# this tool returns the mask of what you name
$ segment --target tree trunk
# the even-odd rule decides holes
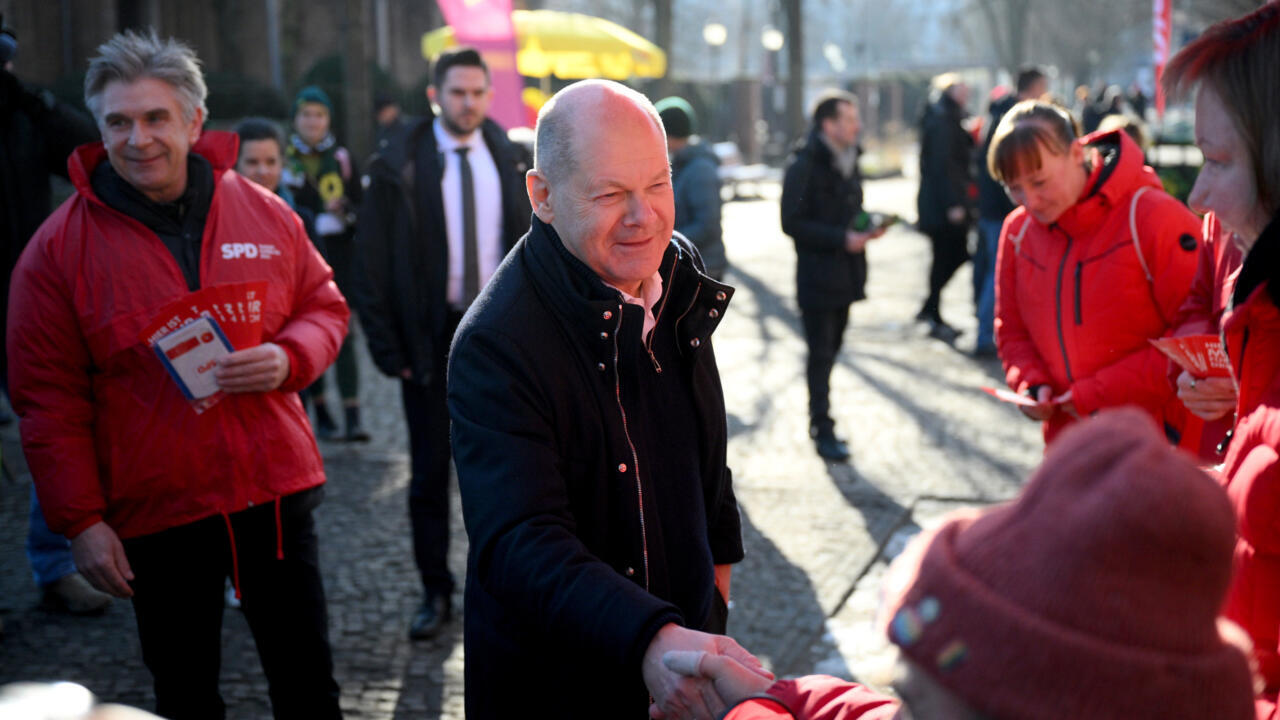
[[[805,74],[802,0],[783,0],[787,27],[786,44],[788,55],[788,75],[786,89],[786,114],[788,138],[795,139],[803,132],[806,114],[804,104]]]
[[[346,133],[345,143],[357,159],[363,159],[369,154],[372,146],[371,117],[372,113],[370,73],[366,41],[365,4],[362,0],[346,0],[342,36],[344,51],[344,73],[346,85]]]
[[[672,54],[673,22],[673,0],[653,0],[654,12],[654,42],[667,55],[667,71],[665,75],[657,80],[653,87],[653,94],[655,98],[661,98],[671,94],[670,69],[673,61]]]

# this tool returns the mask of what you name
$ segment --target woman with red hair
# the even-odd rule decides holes
[[[1213,215],[1245,254],[1221,322],[1223,340],[1236,383],[1235,421],[1223,468],[1223,483],[1235,509],[1238,523],[1234,578],[1224,613],[1249,631],[1264,688],[1256,701],[1259,717],[1276,718],[1280,678],[1280,387],[1280,221],[1280,65],[1280,3],[1272,1],[1249,15],[1213,26],[1173,58],[1163,80],[1172,95],[1196,92],[1196,140],[1206,159],[1189,199],[1193,208]]]

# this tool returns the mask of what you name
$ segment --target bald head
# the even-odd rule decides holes
[[[550,184],[557,184],[574,173],[578,166],[575,149],[590,142],[586,136],[599,132],[607,133],[613,120],[640,115],[648,117],[666,141],[657,110],[646,96],[621,84],[606,80],[585,80],[573,84],[556,93],[540,110],[536,126],[534,170],[541,173]]]

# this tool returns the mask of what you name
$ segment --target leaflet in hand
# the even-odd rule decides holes
[[[202,382],[212,382],[212,370],[196,373],[196,383],[189,382],[175,371],[173,359],[165,355],[184,339],[191,340],[186,328],[204,320],[213,326],[211,330],[202,323],[201,327],[212,333],[212,340],[219,340],[226,350],[216,356],[261,344],[267,285],[266,281],[251,281],[209,286],[188,294],[162,307],[140,333],[139,338],[143,344],[154,349],[197,413],[201,413],[218,402],[224,395],[215,387],[208,394],[200,395],[207,388]],[[216,347],[205,348],[206,342],[199,342],[186,351],[205,353],[216,351]],[[207,364],[210,360],[202,355],[196,367]],[[196,339],[205,337],[201,332]]]
[[[1230,377],[1231,373],[1230,363],[1224,351],[1219,337],[1209,334],[1153,339],[1149,340],[1152,344],[1190,374],[1198,378],[1211,377]]]
[[[1005,402],[1020,406],[1031,407],[1038,405],[1037,401],[1030,397],[1016,393],[1006,389],[999,389],[988,387],[982,387],[981,390],[998,399]]]
[[[214,377],[219,359],[233,352],[233,348],[214,319],[202,317],[158,339],[153,347],[158,357],[187,399],[193,401],[202,400],[218,393],[220,389]]]

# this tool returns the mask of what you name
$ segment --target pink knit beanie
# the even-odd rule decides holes
[[[1221,488],[1165,442],[1144,413],[1123,409],[1106,411],[1062,434],[1016,501],[943,525],[925,549],[916,575],[891,620],[888,634],[904,655],[978,711],[995,718],[1024,719],[1136,718],[1245,720],[1253,716],[1251,676],[1244,653],[1222,640],[1216,620],[1230,581],[1235,526],[1233,512]]]

